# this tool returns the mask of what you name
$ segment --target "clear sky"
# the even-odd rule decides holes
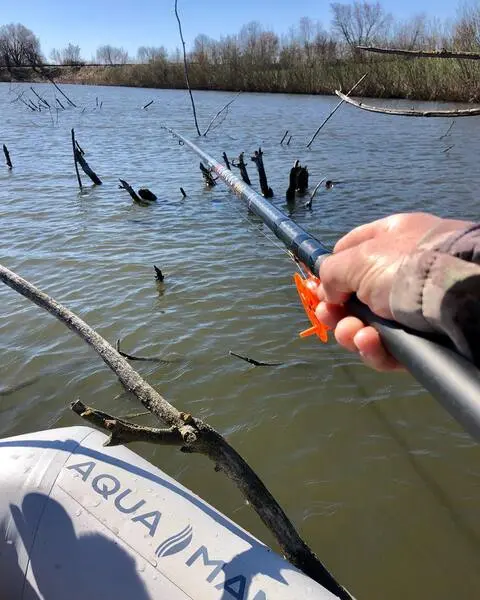
[[[171,51],[180,45],[174,11],[174,0],[81,0],[74,2],[67,0],[0,0],[0,25],[12,22],[21,23],[32,30],[40,39],[43,51],[47,59],[52,48],[60,49],[70,42],[81,47],[83,57],[88,60],[93,57],[98,46],[104,44],[121,46],[135,57],[138,46],[164,46]],[[223,35],[238,32],[241,26],[251,21],[256,21],[279,34],[285,33],[304,16],[321,21],[323,26],[328,29],[330,24],[330,2],[325,0],[177,0],[187,46],[200,32],[216,39]],[[382,5],[397,18],[402,19],[421,13],[442,19],[455,18],[459,0],[382,0]]]

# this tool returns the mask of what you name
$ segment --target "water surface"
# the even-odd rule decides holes
[[[73,310],[113,344],[119,338],[126,352],[169,359],[171,363],[134,363],[143,377],[179,408],[199,416],[221,431],[254,467],[318,555],[357,598],[422,599],[477,598],[480,590],[479,538],[480,458],[478,447],[407,374],[376,374],[332,343],[324,346],[314,339],[299,340],[297,333],[308,325],[292,284],[293,264],[264,228],[222,184],[208,191],[203,186],[197,157],[159,128],[164,123],[193,138],[194,130],[186,93],[179,91],[64,86],[79,108],[35,114],[19,102],[8,84],[0,84],[1,142],[9,147],[15,170],[0,167],[1,262]],[[354,225],[398,211],[425,210],[460,218],[478,219],[480,119],[458,119],[446,138],[451,120],[392,118],[343,107],[324,128],[309,152],[305,142],[338,101],[331,97],[243,94],[236,100],[223,124],[198,142],[212,156],[250,154],[261,144],[275,204],[283,209],[289,169],[296,158],[309,165],[312,187],[323,177],[343,183],[318,193],[311,212],[299,209],[293,217],[313,234],[329,244]],[[96,354],[58,322],[5,286],[0,287],[0,436],[80,423],[67,406],[76,398],[119,416],[138,408]],[[133,448],[272,546],[274,542],[233,486],[202,457],[184,456],[174,449],[138,444]],[[71,155],[70,127],[105,185],[78,191]],[[203,92],[195,94],[202,128],[233,95]],[[137,188],[147,185],[160,199],[150,207],[134,206],[126,192],[117,188],[121,177]],[[278,367],[255,368],[229,355],[229,350],[263,361],[283,363]],[[52,87],[39,85],[36,89],[54,104]],[[154,263],[165,273],[164,285],[154,282]],[[293,136],[288,146],[279,144],[287,128]],[[249,162],[250,177],[258,190],[256,172]],[[183,200],[180,185],[189,195]]]

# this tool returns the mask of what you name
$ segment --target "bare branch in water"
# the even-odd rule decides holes
[[[453,120],[446,132],[439,138],[440,140],[448,136],[449,136],[450,132],[455,124],[455,120]]]
[[[186,45],[183,36],[182,28],[180,18],[178,12],[178,0],[175,0],[175,7],[174,5],[175,14],[178,24],[179,32],[182,44],[183,54],[184,68],[184,72],[185,80],[190,97],[194,119],[194,121],[198,136],[201,136],[201,134],[198,123],[195,104],[193,96],[190,85],[188,73],[188,67],[186,53]]]
[[[129,360],[134,361],[138,361],[155,362],[159,363],[170,364],[176,361],[155,357],[140,357],[125,353],[125,352],[121,351],[120,346],[120,341],[121,340],[117,339],[116,344],[116,349],[119,354],[123,357]]]
[[[334,108],[324,120],[318,128],[308,143],[306,148],[309,148],[313,142],[320,131],[324,126],[341,106],[345,101],[343,98]],[[365,73],[347,93],[346,96],[349,96],[358,86],[364,80],[368,73]]]
[[[279,366],[283,364],[284,363],[273,363],[257,361],[257,360],[232,352],[234,351],[229,351],[229,355],[236,357],[245,361],[255,366]]]
[[[429,110],[423,111],[412,109],[400,109],[380,107],[366,104],[360,101],[354,100],[348,97],[337,89],[335,92],[337,96],[347,103],[360,109],[372,112],[395,116],[420,117],[459,117],[480,116],[480,108],[443,110]]]
[[[228,111],[229,106],[233,103],[242,92],[241,91],[236,94],[234,98],[227,103],[222,109],[220,109],[212,119],[203,134],[203,136],[206,136],[207,134],[211,129],[216,120],[225,112],[225,116]]]
[[[321,185],[326,179],[326,177],[324,177],[315,187],[311,195],[310,194],[310,199],[305,203],[304,207],[307,208],[311,208],[313,200],[317,192],[317,191]]]

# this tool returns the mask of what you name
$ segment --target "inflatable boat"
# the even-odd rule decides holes
[[[77,426],[28,434],[0,440],[0,600],[274,600],[333,600],[337,598],[185,487],[125,447],[104,447],[105,434],[87,427]]]

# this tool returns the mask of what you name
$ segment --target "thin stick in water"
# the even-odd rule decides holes
[[[6,145],[4,143],[3,145],[3,150],[5,157],[7,167],[11,170],[13,167],[10,157],[10,155]]]
[[[309,148],[320,131],[337,110],[338,110],[345,100],[343,98],[325,119],[316,131],[308,143],[306,148]],[[357,88],[360,83],[364,80],[368,73],[365,73],[357,82],[348,92],[345,96],[348,96]]]
[[[82,190],[82,184],[80,175],[78,167],[77,157],[78,151],[76,146],[75,135],[74,129],[72,127],[71,131],[72,145],[74,161],[75,169],[79,186],[80,190]]]
[[[181,39],[183,51],[184,71],[185,80],[188,90],[190,97],[194,119],[195,126],[199,137],[201,136],[196,113],[196,109],[194,100],[189,81],[188,73],[188,69],[185,45],[185,41],[184,41],[181,23],[178,12],[178,0],[175,0],[175,7],[174,5],[175,14],[178,24],[180,37]]]

